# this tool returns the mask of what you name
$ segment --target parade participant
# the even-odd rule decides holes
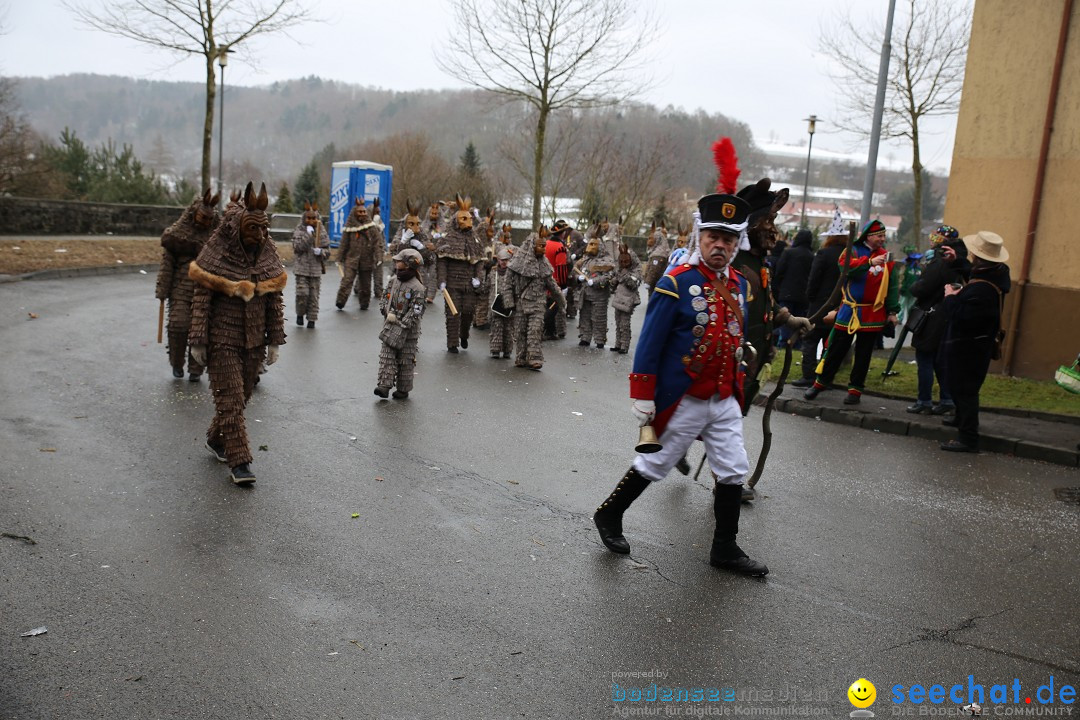
[[[488,276],[488,305],[490,309],[489,349],[491,357],[497,359],[509,359],[513,348],[515,330],[512,291],[508,266],[512,258],[511,247],[500,244],[495,256],[496,264]]]
[[[305,202],[303,215],[292,236],[292,244],[294,255],[293,273],[296,287],[296,324],[303,327],[306,316],[307,327],[313,329],[318,318],[321,277],[325,272],[325,258],[329,251],[329,239],[323,226],[317,205]]]
[[[494,210],[489,208],[485,213],[482,219],[478,220],[476,230],[478,240],[484,248],[485,256],[482,269],[481,284],[486,296],[487,278],[495,264],[495,257],[496,245],[500,244],[495,240],[495,227]],[[489,329],[489,305],[484,302],[478,302],[474,314],[473,327],[477,329]],[[474,218],[478,215],[473,208]]]
[[[642,279],[650,294],[660,278],[666,273],[669,264],[668,261],[671,251],[668,241],[666,231],[663,227],[657,228],[654,223],[651,229],[647,245],[648,252],[646,260],[646,268],[643,273]]]
[[[194,285],[188,275],[189,263],[194,259],[217,226],[220,219],[215,208],[220,199],[220,195],[213,195],[208,187],[203,195],[194,199],[176,222],[166,229],[161,238],[162,256],[157,277],[155,296],[161,301],[168,301],[167,350],[174,379],[183,378],[186,357],[190,382],[198,382],[205,367],[191,357],[188,348]]]
[[[706,456],[716,481],[713,506],[716,523],[710,555],[711,565],[745,575],[762,576],[768,573],[766,565],[750,559],[736,543],[741,504],[741,484],[749,466],[743,442],[740,402],[743,393],[741,364],[745,351],[744,322],[748,284],[730,264],[751,209],[744,199],[730,194],[710,194],[699,199],[694,234],[700,236],[687,262],[671,270],[656,285],[636,350],[630,385],[633,413],[641,425],[652,423],[663,449],[653,454],[639,454],[611,494],[596,511],[593,519],[603,543],[613,552],[626,554],[631,550],[622,530],[622,514],[651,482],[662,480],[699,435],[704,442]]]
[[[361,310],[368,310],[373,284],[376,298],[381,296],[383,287],[382,264],[384,249],[383,236],[377,223],[369,218],[367,209],[360,198],[354,198],[354,205],[342,229],[342,237],[338,252],[338,262],[341,266],[343,274],[336,298],[336,307],[340,310],[344,309],[355,281],[359,281],[358,297]],[[379,202],[376,197],[372,213],[377,215]]]
[[[431,203],[427,216],[422,222],[421,229],[426,233],[428,240],[428,249],[432,253],[430,261],[426,258],[421,274],[426,292],[426,303],[433,303],[438,288],[436,263],[435,258],[435,244],[443,235],[445,228],[440,222],[440,206],[438,201]]]
[[[459,346],[467,350],[470,331],[477,298],[482,286],[484,250],[473,231],[473,218],[470,197],[463,198],[458,194],[452,226],[436,244],[437,260],[437,278],[440,291],[446,290],[459,314],[453,314],[450,304],[445,305],[447,351],[456,354]]]
[[[586,245],[585,237],[579,230],[571,228],[564,220],[557,220],[554,226],[553,233],[558,235],[567,248],[568,256],[568,270],[572,270],[574,263],[583,256]],[[565,295],[567,304],[566,316],[569,320],[577,317],[578,293],[572,278],[568,277],[567,291]]]
[[[607,314],[611,287],[614,277],[614,258],[601,253],[601,239],[595,235],[588,240],[584,255],[575,266],[573,272],[579,290],[580,308],[580,316],[578,324],[579,338],[579,346],[586,347],[595,341],[597,348],[604,349],[607,338]]]
[[[960,289],[946,285],[943,309],[948,319],[943,346],[946,371],[946,382],[955,402],[955,419],[945,422],[958,428],[959,439],[941,442],[941,450],[959,452],[978,452],[979,434],[979,393],[992,359],[1000,359],[1000,343],[1003,338],[1001,324],[1004,296],[1010,289],[1011,283],[1007,261],[1009,256],[1001,236],[987,231],[980,231],[974,235],[963,237],[963,243],[974,259],[969,282]]]
[[[567,248],[562,238],[553,234],[546,239],[545,256],[552,266],[554,280],[564,298],[567,294],[570,267]],[[566,332],[566,314],[565,303],[557,303],[554,297],[549,297],[544,320],[544,340],[549,340],[565,338]]]
[[[424,279],[427,275],[428,267],[434,268],[435,254],[435,247],[427,230],[425,230],[419,216],[419,205],[414,205],[411,201],[406,200],[406,214],[389,246],[389,251],[393,256],[404,249],[415,249],[420,253],[424,263],[419,273],[422,282],[426,285]]]
[[[814,256],[811,246],[813,235],[809,229],[802,229],[797,232],[790,248],[781,254],[775,267],[773,288],[775,300],[793,315],[806,316],[808,312],[807,286]],[[781,346],[792,334],[789,328],[780,328],[779,337]]]
[[[241,202],[228,207],[220,225],[188,269],[195,284],[190,340],[193,357],[208,367],[216,414],[207,432],[206,448],[220,461],[229,464],[232,482],[243,485],[254,483],[256,478],[250,467],[252,459],[244,419],[244,408],[253,391],[262,362],[272,365],[277,360],[279,346],[285,343],[282,294],[287,284],[287,275],[268,232],[269,224],[265,211],[269,201],[263,184],[257,196],[249,181]]]
[[[520,251],[515,253],[509,264],[509,269],[512,303],[515,313],[517,354],[515,360],[515,366],[541,370],[543,363],[542,341],[544,318],[549,303],[554,302],[561,313],[565,312],[565,301],[553,275],[553,269],[546,256],[546,251],[548,232],[546,226],[541,226],[538,232],[530,234]]]
[[[621,245],[618,260],[618,265],[613,280],[615,287],[611,302],[614,309],[615,327],[615,342],[610,351],[627,354],[631,340],[631,319],[634,311],[641,301],[639,289],[641,282],[641,264],[635,254],[625,245]]]
[[[425,289],[419,278],[419,272],[424,263],[421,253],[414,248],[405,248],[393,256],[395,274],[380,301],[380,311],[385,318],[380,337],[381,343],[377,384],[373,394],[387,399],[391,387],[396,387],[393,393],[394,399],[406,399],[413,387],[414,375],[422,317],[426,307],[425,299]]]
[[[894,265],[885,249],[886,231],[881,221],[876,219],[867,223],[854,244],[848,277],[842,289],[841,305],[836,314],[833,328],[829,336],[823,359],[819,364],[815,381],[804,393],[805,399],[812,400],[831,384],[854,340],[855,352],[845,404],[852,405],[860,402],[873,350],[886,324],[896,325],[899,308],[898,274],[893,271]],[[846,250],[837,261],[840,268],[849,262]]]

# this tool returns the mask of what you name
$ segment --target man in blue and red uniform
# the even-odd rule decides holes
[[[715,531],[709,560],[713,566],[746,575],[763,576],[769,572],[765,565],[751,559],[736,545],[743,477],[750,470],[743,442],[741,401],[743,394],[747,281],[730,266],[750,212],[749,203],[736,195],[712,194],[700,198],[695,223],[700,232],[699,245],[682,264],[671,268],[655,285],[637,346],[630,382],[634,414],[643,426],[651,422],[663,448],[658,453],[637,455],[632,466],[593,516],[602,541],[613,552],[625,554],[631,551],[622,531],[622,514],[650,483],[664,478],[696,439],[701,437],[716,484],[714,496]]]

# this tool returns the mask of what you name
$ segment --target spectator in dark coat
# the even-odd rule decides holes
[[[959,429],[959,439],[942,442],[940,446],[943,450],[959,452],[978,452],[978,430],[979,392],[987,374],[1001,324],[1001,311],[1004,295],[1010,288],[1009,268],[1005,263],[1009,257],[1001,237],[989,231],[981,231],[974,235],[965,237],[963,242],[974,259],[970,282],[960,290],[947,285],[942,308],[948,319],[942,350],[945,356],[946,381],[956,406],[955,421],[945,420],[945,424],[954,425]]]
[[[840,276],[839,259],[845,248],[847,235],[839,225],[834,229],[830,228],[829,234],[823,236],[823,245],[813,257],[806,286],[808,316],[813,315],[827,302]],[[817,352],[819,344],[825,340],[832,327],[818,322],[812,331],[803,337],[801,369],[802,377],[792,382],[793,387],[809,387],[813,384],[819,359]],[[834,304],[839,305],[839,300]]]
[[[798,231],[790,248],[783,252],[776,264],[774,273],[773,286],[774,295],[780,306],[787,307],[793,316],[806,317],[808,308],[807,285],[814,257],[811,247],[813,236],[810,230],[803,229]],[[786,342],[792,331],[785,327],[779,329],[781,343]]]
[[[945,380],[943,358],[938,351],[944,334],[947,319],[940,309],[947,285],[966,282],[971,272],[971,264],[967,258],[967,249],[959,238],[953,239],[946,237],[945,241],[936,247],[933,258],[910,289],[910,293],[915,299],[915,307],[925,315],[913,333],[912,345],[915,349],[918,377],[918,393],[916,402],[907,408],[908,413],[931,413],[937,415],[943,415],[954,411],[954,402]],[[936,405],[932,405],[932,392],[935,374],[940,388],[940,402]]]

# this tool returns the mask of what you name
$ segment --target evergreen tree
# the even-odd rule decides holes
[[[274,211],[281,213],[294,213],[295,209],[291,194],[287,183],[283,181],[279,190],[274,206]]]
[[[322,191],[318,168],[314,158],[302,170],[296,181],[293,191],[294,207],[305,202],[319,202],[322,195]]]
[[[158,178],[151,172],[145,171],[130,145],[124,145],[119,150],[111,139],[92,152],[75,133],[66,128],[61,135],[61,146],[44,146],[43,155],[47,164],[62,178],[63,196],[68,199],[118,203],[155,204],[168,202],[168,192]]]
[[[464,176],[475,178],[480,176],[482,172],[482,168],[479,155],[475,147],[474,143],[470,141],[460,159],[460,168]]]

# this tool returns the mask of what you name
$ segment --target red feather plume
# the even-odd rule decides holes
[[[738,161],[732,140],[728,137],[722,137],[712,144],[714,162],[718,171],[717,192],[733,194],[736,192],[738,178],[741,172],[738,166]]]

